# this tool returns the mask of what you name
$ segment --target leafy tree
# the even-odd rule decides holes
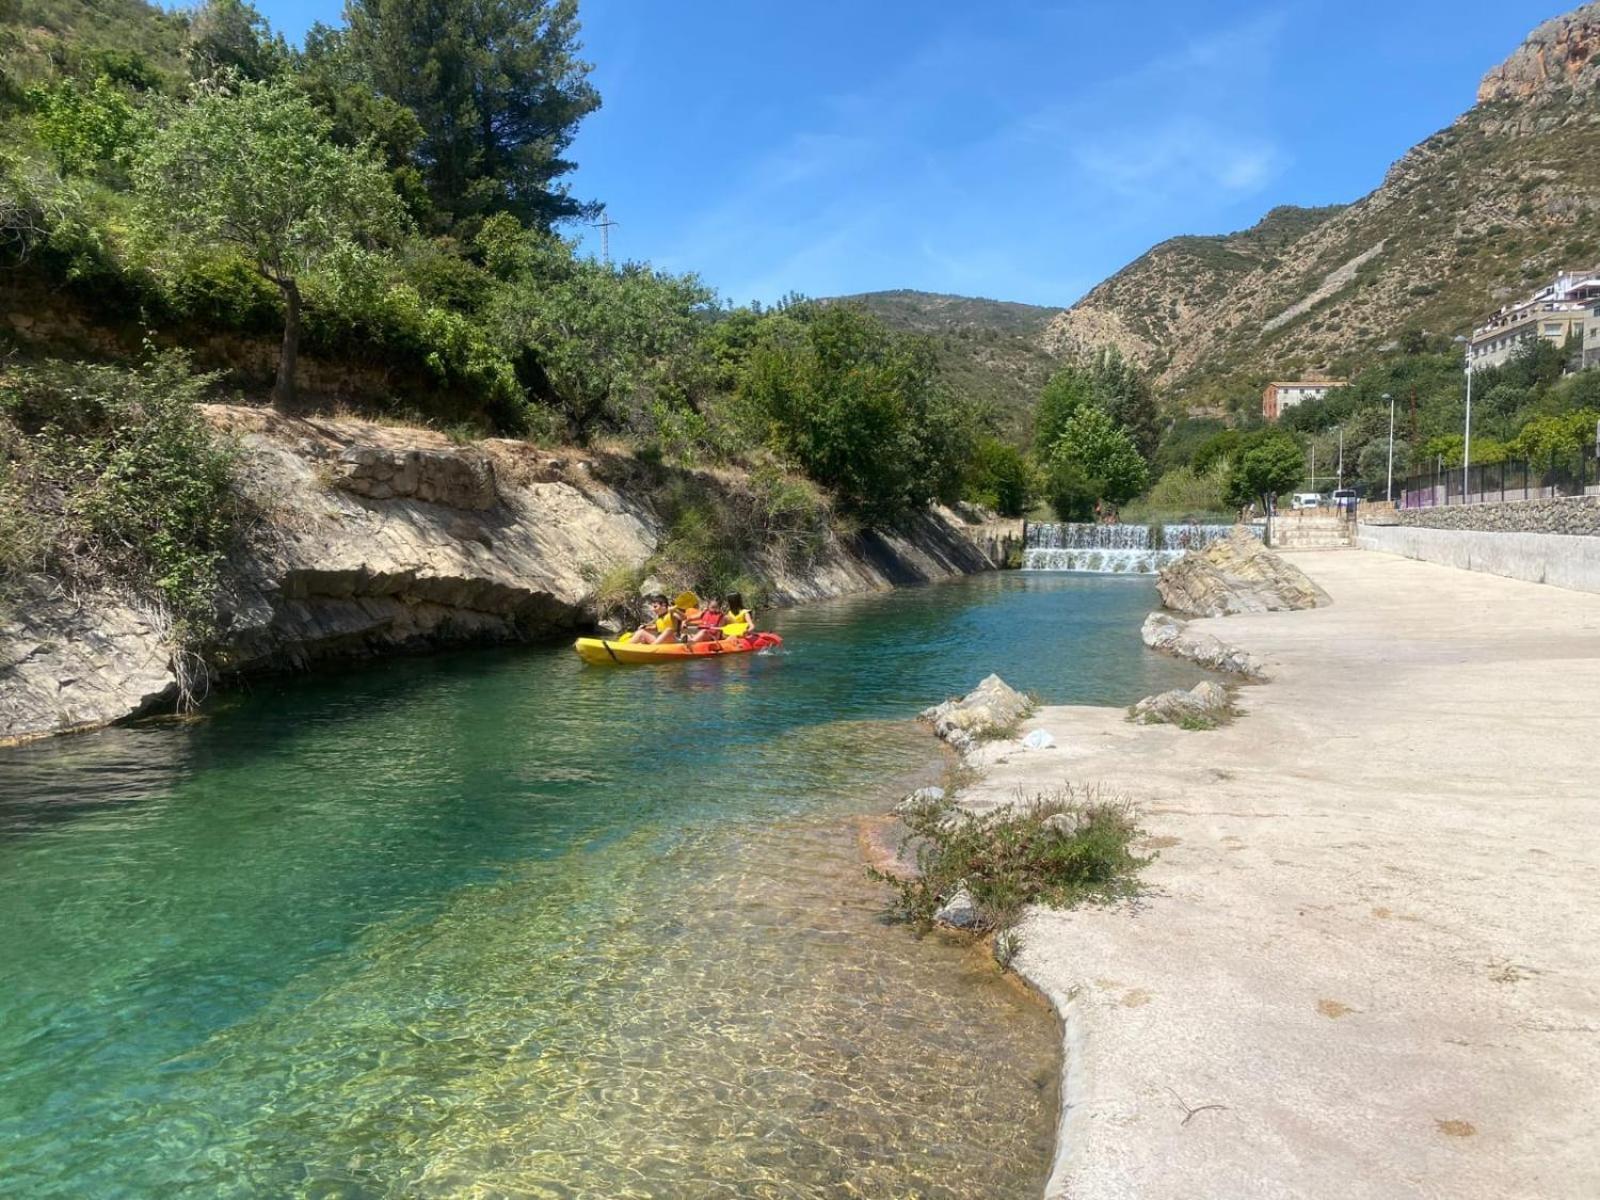
[[[1525,459],[1532,465],[1549,467],[1557,457],[1592,448],[1595,444],[1597,424],[1600,419],[1600,411],[1584,408],[1558,416],[1538,416],[1529,421],[1507,447],[1512,456]]]
[[[890,521],[935,501],[957,499],[975,434],[972,411],[938,385],[934,346],[926,339],[894,334],[865,311],[848,304],[805,306],[768,318],[743,370],[738,397],[765,430],[766,440],[819,484],[832,490],[846,507],[872,522]]]
[[[653,399],[682,400],[674,390],[675,375],[694,354],[714,294],[693,275],[674,276],[631,262],[620,267],[574,258],[571,245],[545,232],[520,230],[508,215],[491,220],[479,242],[490,268],[508,281],[491,303],[488,319],[496,338],[515,364],[525,388],[564,415],[570,435],[584,441],[601,427],[637,426],[651,409]]]
[[[968,497],[997,511],[1002,517],[1021,517],[1032,506],[1034,495],[1032,470],[1020,451],[990,434],[977,439],[965,492]]]
[[[563,157],[581,119],[600,106],[599,94],[588,81],[590,65],[579,58],[577,0],[348,0],[346,10],[351,46],[378,93],[413,110],[424,132],[418,151],[433,202],[445,220],[503,211],[541,227],[598,210],[572,198],[561,180],[575,165]]]
[[[1141,455],[1147,459],[1154,455],[1160,437],[1159,414],[1154,395],[1142,373],[1115,348],[1111,347],[1104,350],[1095,361],[1092,374],[1093,392],[1096,404],[1103,408],[1116,424],[1127,432]]]
[[[1245,435],[1237,429],[1225,429],[1208,438],[1196,448],[1189,464],[1197,475],[1204,475],[1220,461],[1230,461],[1236,457],[1245,439]]]
[[[246,0],[206,0],[191,14],[185,55],[191,75],[196,80],[209,79],[223,71],[245,80],[263,81],[281,74],[289,64],[289,51],[282,35],[273,33],[267,20]]]
[[[1042,392],[1036,409],[1034,443],[1036,453],[1041,461],[1048,459],[1069,420],[1084,406],[1094,402],[1094,382],[1090,372],[1076,365],[1069,365],[1051,377]]]
[[[1229,502],[1240,507],[1252,501],[1258,502],[1263,512],[1270,512],[1274,497],[1293,491],[1305,477],[1306,465],[1302,449],[1292,436],[1282,431],[1269,431],[1245,446],[1233,466],[1228,485]]]
[[[141,132],[140,116],[123,89],[103,75],[87,87],[69,78],[48,87],[32,89],[28,97],[35,111],[38,132],[63,174],[95,174],[113,166],[137,141]]]
[[[397,235],[403,225],[403,213],[381,165],[366,153],[339,147],[326,140],[330,124],[291,84],[244,83],[235,96],[218,90],[205,91],[152,139],[134,168],[136,232],[142,241],[178,256],[229,249],[243,256],[258,274],[278,287],[285,303],[285,325],[272,402],[282,407],[293,403],[302,306],[300,284],[309,274],[358,271],[373,240]]]
[[[1079,409],[1067,423],[1052,450],[1049,469],[1050,501],[1064,520],[1084,516],[1097,498],[1118,506],[1138,495],[1149,484],[1148,467],[1128,433],[1118,427],[1104,410],[1093,404]]]

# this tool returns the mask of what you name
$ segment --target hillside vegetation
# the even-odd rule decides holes
[[[1600,5],[1591,4],[1536,29],[1525,46],[1485,78],[1478,105],[1397,161],[1379,188],[1348,207],[1310,210],[1277,209],[1252,230],[1216,239],[1179,238],[1160,245],[1102,284],[1056,321],[1046,339],[1063,350],[1108,343],[1155,372],[1161,387],[1179,393],[1189,408],[1248,406],[1265,380],[1315,372],[1345,373],[1406,330],[1458,336],[1501,303],[1548,280],[1562,267],[1592,265],[1600,256],[1600,77],[1593,48],[1600,37]]]

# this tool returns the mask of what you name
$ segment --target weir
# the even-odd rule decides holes
[[[1151,574],[1178,558],[1187,550],[1199,548],[1229,535],[1234,525],[1189,523],[1160,525],[1072,523],[1028,523],[1021,569],[1044,571],[1075,571],[1101,573]],[[1257,537],[1262,536],[1259,527],[1244,526]]]

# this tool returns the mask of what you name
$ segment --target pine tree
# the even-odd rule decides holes
[[[561,179],[576,165],[562,157],[583,117],[600,106],[599,94],[587,79],[591,66],[579,58],[577,0],[478,0],[348,0],[346,14],[353,51],[379,93],[414,110],[424,133],[417,152],[435,208],[446,224],[503,211],[540,228],[597,211],[597,206],[574,199]]]

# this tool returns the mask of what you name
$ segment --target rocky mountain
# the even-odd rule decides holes
[[[1059,354],[1114,343],[1196,408],[1249,394],[1267,377],[1339,371],[1409,328],[1456,336],[1507,299],[1540,285],[1564,266],[1582,267],[1600,258],[1600,5],[1593,2],[1538,27],[1512,56],[1484,77],[1475,106],[1394,163],[1379,188],[1347,207],[1274,210],[1251,230],[1216,238],[1177,238],[1161,244],[1100,285],[1048,326],[1044,343]]]
[[[861,305],[895,329],[934,337],[943,378],[961,393],[991,406],[1000,429],[1007,435],[1025,440],[1031,427],[1031,412],[1046,381],[1062,364],[1062,355],[1044,344],[1044,334],[1063,309],[1010,302],[901,289],[844,296],[835,299]]]

